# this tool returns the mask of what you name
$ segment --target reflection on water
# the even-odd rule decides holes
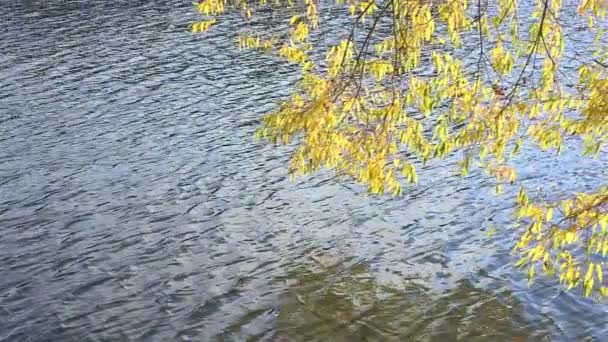
[[[333,341],[375,341],[413,339],[421,341],[448,341],[456,339],[467,341],[500,341],[504,340],[521,341],[549,336],[548,330],[528,322],[522,316],[523,308],[509,292],[493,293],[475,287],[467,280],[463,280],[448,293],[436,294],[418,283],[408,281],[398,285],[379,285],[367,266],[360,264],[318,270],[299,268],[280,280],[288,284],[288,288],[280,299],[281,303],[276,313],[277,317],[275,338],[280,341],[305,341],[322,340],[330,335]]]
[[[528,288],[521,274],[511,267],[510,245],[513,235],[508,232],[487,237],[488,226],[509,227],[510,202],[492,196],[493,185],[478,173],[462,180],[452,166],[430,165],[420,170],[420,185],[408,187],[401,198],[364,197],[358,187],[324,172],[290,183],[286,178],[288,148],[276,148],[251,138],[262,114],[273,108],[298,78],[295,67],[252,52],[238,52],[232,39],[241,19],[227,15],[205,38],[186,33],[186,23],[197,18],[188,2],[126,1],[9,1],[0,8],[0,342],[43,341],[176,341],[429,340],[563,340],[604,339],[608,334],[607,309],[573,293],[564,293],[550,283]],[[606,161],[573,159],[574,152],[567,151],[558,159],[522,151],[522,180],[536,184],[583,189],[596,186]]]

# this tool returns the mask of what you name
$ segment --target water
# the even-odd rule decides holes
[[[476,172],[464,180],[458,177],[452,165],[431,165],[420,172],[421,182],[398,199],[365,197],[359,187],[325,172],[290,183],[286,178],[287,147],[276,148],[252,138],[260,116],[288,94],[298,75],[294,67],[234,47],[232,32],[240,23],[229,16],[207,36],[193,36],[184,31],[186,23],[197,18],[187,3],[175,5],[151,1],[53,2],[5,2],[0,10],[0,337],[0,341],[233,341],[250,340],[281,341],[478,340],[482,341],[569,340],[605,340],[608,336],[606,307],[547,282],[528,288],[522,274],[512,269],[509,251],[514,235],[509,229],[488,238],[487,228],[509,226],[511,203],[492,195],[492,182]],[[602,180],[606,160],[570,163],[572,152],[556,161],[542,155],[524,155],[523,180],[551,187],[592,188]]]

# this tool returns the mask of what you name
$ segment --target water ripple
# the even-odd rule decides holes
[[[273,147],[252,138],[261,116],[288,94],[297,77],[295,67],[248,52],[239,53],[232,42],[239,19],[228,17],[205,37],[188,35],[185,23],[196,18],[190,8],[151,1],[74,2],[26,2],[4,6],[0,10],[0,174],[0,341],[237,340],[381,340],[394,339],[443,340],[457,337],[464,340],[565,339],[608,336],[605,311],[574,294],[560,292],[553,286],[528,289],[523,279],[509,267],[508,237],[486,238],[485,228],[510,222],[503,200],[491,196],[492,184],[477,174],[463,180],[451,168],[432,164],[421,171],[421,183],[396,200],[362,196],[362,189],[325,172],[288,183],[286,164],[287,147]],[[566,170],[577,188],[593,187],[604,162],[596,159]],[[553,175],[525,169],[523,177],[531,182],[550,182]],[[560,166],[550,159],[530,155],[554,169]],[[274,26],[272,20],[255,24]]]

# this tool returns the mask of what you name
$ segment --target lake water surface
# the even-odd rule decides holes
[[[360,187],[325,172],[291,182],[287,178],[288,147],[274,147],[252,138],[260,117],[288,93],[299,75],[294,67],[251,52],[238,52],[233,33],[240,23],[230,15],[206,36],[193,36],[186,31],[187,22],[197,19],[189,3],[150,1],[33,2],[4,1],[0,10],[0,341],[386,341],[557,341],[608,340],[607,307],[541,280],[529,288],[522,274],[512,267],[511,201],[493,196],[493,183],[478,172],[461,179],[453,165],[430,165],[420,171],[420,184],[406,189],[402,198],[366,197]],[[606,160],[581,160],[568,151],[557,160],[528,150],[522,157],[522,180],[549,189],[590,189],[606,181]],[[486,232],[492,227],[506,227],[491,237]]]

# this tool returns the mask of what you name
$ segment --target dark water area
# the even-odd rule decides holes
[[[66,2],[4,1],[0,11],[0,341],[393,341],[608,341],[608,307],[540,279],[529,288],[522,273],[513,268],[511,202],[493,195],[493,182],[477,172],[461,179],[451,161],[420,169],[420,183],[407,189],[399,199],[365,196],[362,188],[324,172],[291,182],[287,178],[288,147],[275,147],[252,138],[260,117],[288,95],[298,77],[297,68],[253,52],[239,52],[233,43],[239,20],[229,15],[205,37],[188,34],[187,23],[198,18],[188,2],[132,1]],[[592,189],[605,179],[606,160],[580,160],[576,151],[566,151],[559,159],[527,150],[521,158],[523,181],[550,190]],[[506,228],[491,236],[487,232],[493,226]]]

